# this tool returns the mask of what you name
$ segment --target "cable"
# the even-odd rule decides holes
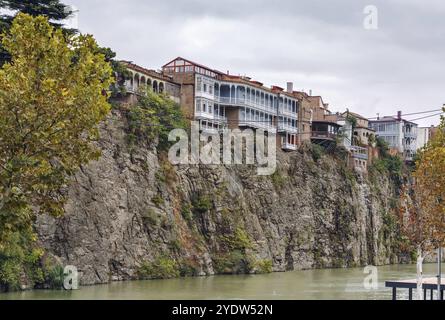
[[[442,112],[440,113],[428,116],[423,117],[410,120],[407,120],[411,122],[425,119],[438,116],[443,115],[445,112]]]
[[[430,113],[434,112],[443,111],[443,109],[438,109],[434,110],[426,111],[411,113],[405,114],[401,114],[404,116],[417,115],[421,114]],[[369,120],[381,118],[386,117],[396,117],[399,115],[394,115],[390,116],[376,117],[374,117],[366,118]]]

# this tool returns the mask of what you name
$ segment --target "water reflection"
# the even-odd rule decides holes
[[[240,299],[265,300],[282,299],[291,300],[364,299],[391,299],[391,290],[384,288],[384,281],[389,280],[415,278],[416,270],[416,265],[396,265],[378,267],[379,285],[377,290],[366,290],[363,283],[365,276],[363,268],[353,269],[331,269],[300,271],[262,275],[221,276],[164,280],[121,282],[82,288],[74,292],[41,290],[14,293],[0,294],[0,299],[121,299],[181,299],[198,299],[235,300]],[[435,264],[429,264],[424,267],[425,276],[435,276]],[[399,298],[406,298],[408,294],[401,291]]]

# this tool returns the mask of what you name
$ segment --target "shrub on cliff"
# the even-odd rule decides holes
[[[97,124],[106,116],[110,109],[106,93],[112,82],[111,67],[98,52],[98,46],[91,36],[70,36],[51,26],[46,18],[40,16],[35,18],[25,14],[18,14],[11,27],[9,33],[3,35],[2,44],[11,56],[12,62],[4,64],[0,71],[0,285],[8,289],[17,288],[24,282],[31,286],[43,278],[38,263],[42,252],[37,246],[33,226],[35,214],[44,213],[60,216],[63,212],[64,196],[60,191],[67,182],[68,177],[74,173],[80,165],[98,157],[99,152],[92,142],[98,138]]]
[[[167,257],[159,257],[153,262],[146,262],[142,264],[138,271],[138,274],[141,279],[160,279],[175,278],[180,276],[180,268],[176,261]]]
[[[128,137],[131,144],[137,142],[147,142],[152,145],[158,138],[158,148],[161,150],[167,150],[171,144],[168,140],[168,135],[170,131],[174,129],[187,128],[187,124],[179,105],[172,100],[165,94],[157,94],[149,88],[143,92],[138,99],[138,104],[134,106],[129,110],[127,115],[129,126],[129,133]]]

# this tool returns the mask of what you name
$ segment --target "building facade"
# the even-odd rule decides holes
[[[296,150],[298,141],[298,122],[299,102],[292,92],[287,92],[278,87],[267,88],[260,82],[251,80],[250,78],[226,74],[186,59],[178,57],[163,66],[163,73],[181,86],[181,105],[189,119],[199,120],[201,130],[215,132],[226,127],[233,129],[240,128],[262,129],[269,132],[278,134],[278,142],[282,149],[291,151]]]
[[[374,129],[370,128],[369,124],[369,120],[361,115],[350,111],[346,111],[346,112],[342,114],[345,118],[349,117],[353,117],[356,121],[353,132],[352,139],[353,144],[359,146],[366,147],[371,143],[369,142],[374,140],[376,133]]]
[[[370,122],[369,125],[371,129],[375,130],[377,136],[381,137],[386,141],[393,152],[402,156],[405,161],[413,161],[418,147],[417,143],[418,125],[415,123],[402,119],[402,115],[400,111],[397,117],[384,117]]]
[[[157,93],[165,93],[173,100],[178,103],[180,103],[180,98],[181,86],[173,81],[173,79],[159,72],[147,69],[128,61],[120,61],[127,69],[129,74],[128,78],[122,80],[124,81],[123,85],[128,93],[132,93],[136,95],[146,88],[150,88]]]

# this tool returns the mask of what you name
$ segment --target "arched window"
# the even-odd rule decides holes
[[[136,74],[134,78],[134,86],[133,88],[136,92],[139,88],[140,84],[140,78],[138,74]]]
[[[157,93],[158,91],[158,82],[155,80],[153,83],[153,91]]]
[[[164,84],[165,83],[161,82],[159,84],[159,93],[163,93],[164,91]]]

